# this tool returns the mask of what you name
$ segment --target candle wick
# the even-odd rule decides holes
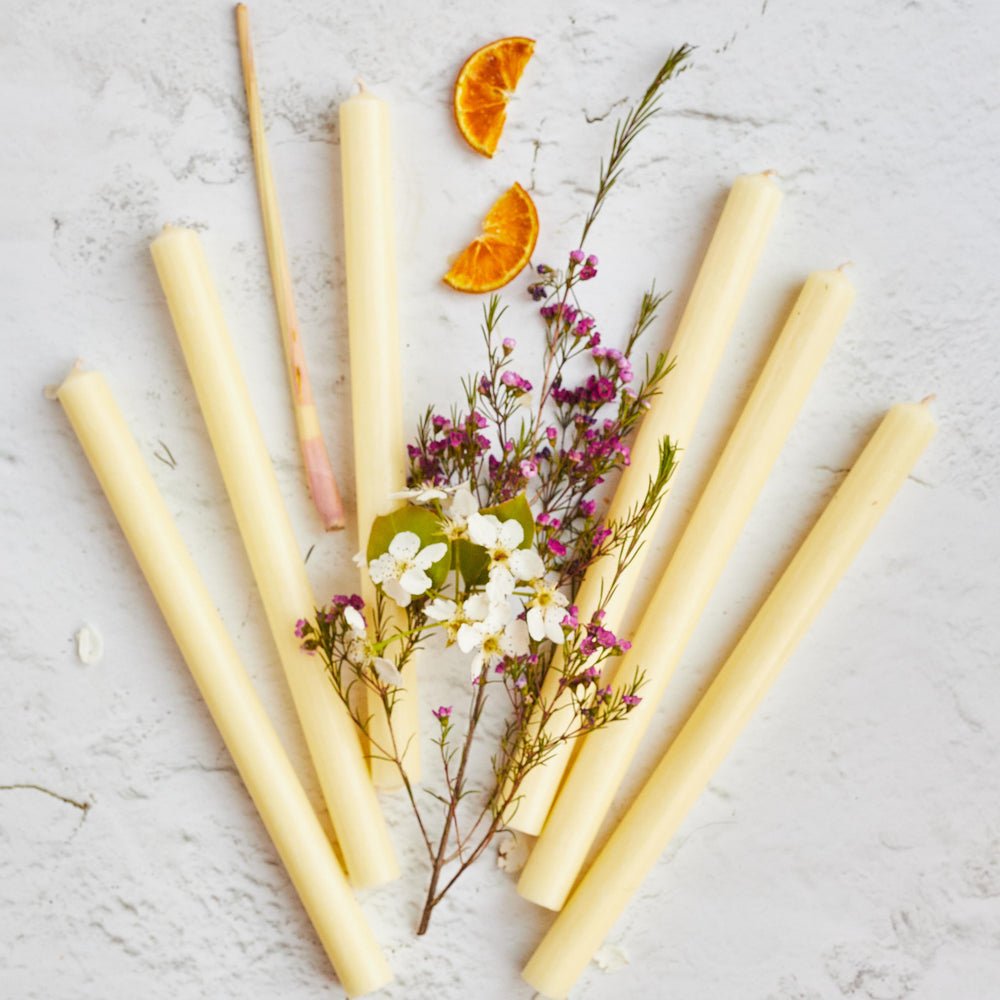
[[[926,405],[934,401],[937,397],[937,393],[933,393],[921,399],[921,405]]]
[[[354,82],[358,85],[360,93],[366,93],[367,89],[364,83],[360,77],[355,77]]]
[[[847,268],[856,266],[853,261],[847,261],[839,266],[836,270],[843,272]]]
[[[780,176],[777,170],[772,168],[762,171],[763,176],[770,177],[776,177]]]

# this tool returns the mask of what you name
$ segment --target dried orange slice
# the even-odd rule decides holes
[[[528,38],[510,37],[490,43],[472,54],[460,70],[454,91],[454,113],[459,129],[472,148],[488,157],[492,157],[505,123],[507,104],[534,49],[534,41]]]
[[[536,209],[529,194],[516,182],[513,187],[500,197],[491,208],[483,224],[483,232],[459,256],[442,280],[459,291],[475,293],[492,291],[510,282],[527,264],[534,249],[538,234],[538,221]]]

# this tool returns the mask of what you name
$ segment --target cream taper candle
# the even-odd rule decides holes
[[[352,882],[359,887],[380,884],[399,876],[399,868],[365,763],[355,727],[319,659],[303,651],[294,633],[297,619],[310,616],[316,604],[293,532],[197,233],[168,226],[152,245],[153,257],[216,455],[342,853]]]
[[[345,879],[326,836],[260,702],[221,619],[190,556],[102,374],[75,369],[56,391],[143,573],[345,990],[353,997],[372,992],[390,982],[393,976]]]
[[[521,896],[555,910],[563,905],[700,616],[855,296],[854,290],[842,271],[815,272],[806,282],[736,424],[633,637],[632,647],[615,672],[613,687],[627,692],[641,671],[645,678],[640,702],[624,720],[581,737],[581,745],[517,886]]]
[[[549,997],[564,998],[718,767],[934,435],[936,427],[926,405],[900,403],[890,410],[724,665],[530,959],[523,974],[527,982]]]
[[[740,176],[732,187],[668,353],[673,366],[642,421],[631,449],[630,465],[624,469],[605,521],[619,520],[643,500],[651,477],[658,467],[660,443],[667,435],[678,448],[677,461],[683,458],[781,201],[781,192],[768,174]],[[529,772],[520,788],[520,801],[507,823],[514,829],[535,835],[540,832],[572,753],[572,744],[563,744],[541,765]],[[613,553],[591,565],[576,596],[579,621],[589,621],[614,576],[618,562]],[[605,608],[604,626],[617,633],[643,563],[646,543],[620,576],[613,596]],[[569,696],[552,716],[551,732],[561,732],[573,726]],[[543,695],[549,703],[557,696],[559,671],[550,669]],[[663,504],[647,523],[644,540],[653,535]]]
[[[363,89],[340,105],[339,111],[348,312],[358,534],[361,551],[365,552],[373,520],[399,505],[390,496],[406,488],[405,438],[403,429],[389,110],[386,103]],[[407,748],[403,757],[409,779],[414,783],[421,778],[416,668],[412,657],[402,670],[405,686],[393,708],[392,728],[398,748]],[[392,743],[382,702],[372,696],[369,704],[371,740],[388,748]],[[374,782],[381,787],[401,787],[402,780],[394,764],[377,756],[373,747],[370,765]],[[390,616],[389,631],[406,628],[406,616],[389,601]],[[367,606],[374,606],[375,588],[363,568],[361,594]]]

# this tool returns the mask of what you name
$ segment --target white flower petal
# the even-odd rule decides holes
[[[505,602],[490,604],[489,611],[485,618],[481,624],[484,634],[495,633],[500,631],[513,617],[513,612],[509,604]]]
[[[484,594],[475,594],[467,599],[463,605],[463,616],[471,621],[482,621],[488,615],[490,608],[490,602]]]
[[[462,486],[456,492],[447,511],[452,519],[464,522],[473,514],[478,513],[478,502],[468,487]]]
[[[502,522],[498,537],[499,544],[507,551],[512,551],[518,547],[524,539],[524,530],[522,525],[517,520],[512,519]]]
[[[529,648],[529,636],[528,627],[525,621],[521,619],[516,619],[508,624],[501,639],[501,647],[507,655],[516,656],[527,654]]]
[[[491,604],[504,603],[514,590],[516,585],[516,579],[505,566],[497,566],[490,570],[489,581],[485,589],[487,597]]]
[[[389,545],[388,552],[398,560],[410,560],[416,555],[421,546],[420,538],[416,533],[409,531],[402,531],[395,535]]]
[[[402,586],[399,581],[394,578],[386,579],[381,585],[385,594],[401,607],[406,607],[410,603],[411,597],[411,593]]]
[[[351,557],[351,561],[360,568],[364,567],[367,561],[364,553],[359,551],[355,555]]]
[[[102,658],[104,650],[104,644],[102,636],[94,626],[85,623],[75,634],[77,649],[77,654],[81,662],[87,665],[96,664]]]
[[[467,653],[481,645],[483,633],[477,625],[462,624],[459,628],[457,635],[457,642],[461,651]]]
[[[373,560],[369,565],[369,575],[373,583],[381,583],[385,580],[394,576],[396,569],[396,560],[390,555],[386,553]]]
[[[447,543],[441,542],[439,543],[434,543],[423,548],[418,554],[415,559],[416,565],[422,569],[426,569],[444,557],[448,549]]]
[[[540,577],[544,572],[544,564],[537,551],[533,548],[518,549],[512,553],[508,561],[512,572],[521,580],[531,580]]]
[[[430,587],[432,582],[430,577],[421,569],[414,567],[404,572],[398,581],[402,588],[413,595],[418,595],[423,593]]]
[[[375,657],[373,660],[373,668],[378,679],[383,683],[392,685],[398,687],[403,686],[404,680],[396,666],[388,659],[381,657]]]
[[[479,678],[482,672],[484,661],[484,657],[482,652],[480,652],[472,659],[470,667],[472,680]]]
[[[344,617],[348,625],[354,630],[360,632],[364,632],[366,628],[365,622],[362,616],[358,610],[352,606],[349,605],[344,607],[343,612]]]
[[[425,616],[434,621],[450,621],[455,617],[458,607],[456,603],[445,598],[437,598],[428,603],[425,609]]]
[[[560,644],[565,641],[565,634],[562,628],[561,623],[566,613],[560,608],[551,608],[544,614],[544,626],[545,634],[553,643]],[[532,638],[536,638],[533,634]]]
[[[536,641],[542,640],[546,635],[546,624],[540,607],[536,606],[529,608],[526,616],[529,633],[531,638]]]
[[[501,522],[493,515],[485,515],[474,513],[468,518],[468,531],[470,540],[474,543],[486,547],[491,547],[496,544],[501,528]]]

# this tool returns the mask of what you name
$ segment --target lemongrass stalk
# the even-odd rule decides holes
[[[246,93],[253,155],[276,308],[294,404],[297,429],[310,491],[315,506],[327,530],[337,530],[345,527],[344,509],[320,428],[300,337],[298,320],[293,297],[290,271],[281,228],[275,185],[268,156],[255,67],[251,45],[247,7],[240,3],[236,8],[236,16],[240,54]]]

